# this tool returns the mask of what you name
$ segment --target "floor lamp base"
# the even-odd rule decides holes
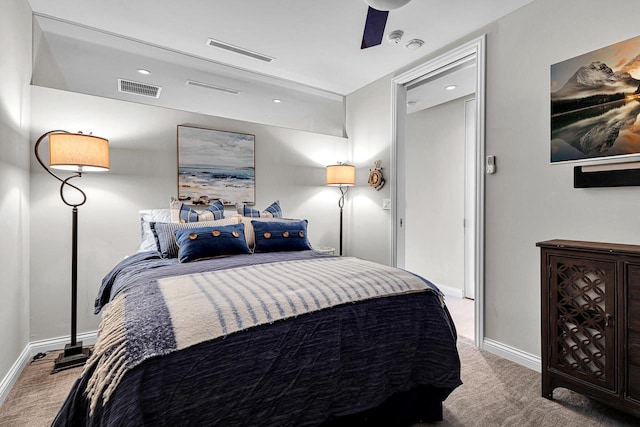
[[[91,354],[91,349],[82,347],[82,341],[78,341],[76,345],[66,344],[63,352],[56,358],[52,372],[53,374],[63,370],[78,367],[84,365],[90,356]]]

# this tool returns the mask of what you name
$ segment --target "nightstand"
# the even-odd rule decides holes
[[[333,247],[323,246],[313,247],[314,250],[323,254],[326,254],[335,255],[335,248]]]

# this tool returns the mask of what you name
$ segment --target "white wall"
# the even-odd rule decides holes
[[[390,210],[382,210],[382,200],[390,197],[390,188],[387,184],[378,192],[367,185],[369,170],[374,167],[375,161],[380,160],[385,180],[389,181],[391,123],[388,119],[391,113],[391,86],[388,79],[382,79],[348,96],[346,121],[347,125],[347,135],[351,142],[351,158],[347,159],[356,166],[356,185],[349,190],[345,207],[345,255],[351,255],[386,264],[390,264]]]
[[[79,208],[78,332],[91,331],[97,328],[99,316],[93,316],[93,302],[102,278],[119,260],[135,251],[139,243],[139,209],[168,207],[170,196],[175,196],[177,190],[176,125],[190,124],[222,130],[255,134],[256,178],[256,207],[262,209],[279,198],[285,216],[309,219],[309,237],[313,245],[337,246],[338,224],[337,191],[325,186],[325,166],[347,156],[348,142],[345,138],[330,136],[155,107],[33,86],[32,91],[32,140],[51,129],[91,132],[110,140],[111,170],[105,173],[86,174],[75,182],[87,193],[87,203]],[[69,334],[71,210],[60,200],[57,181],[51,177],[32,158],[31,165],[31,341]]]
[[[28,341],[29,319],[29,243],[29,110],[30,106],[29,83],[31,72],[31,9],[25,0],[11,0],[3,2],[0,18],[0,38],[3,42],[2,54],[0,54],[0,234],[2,241],[0,248],[0,343],[0,384]]]
[[[406,147],[406,169],[405,254],[405,269],[429,278],[435,284],[459,290],[461,295],[464,288],[464,219],[465,105],[466,97],[407,115]]]
[[[615,4],[591,0],[537,0],[465,38],[451,48],[482,34],[487,33],[486,130],[486,152],[497,156],[498,173],[486,178],[485,307],[485,337],[534,355],[540,355],[540,282],[538,241],[554,238],[560,238],[640,244],[638,213],[640,209],[640,187],[587,189],[573,189],[572,165],[549,165],[550,128],[549,119],[550,65],[564,60],[639,35],[637,2],[633,0],[617,0]],[[370,142],[364,130],[370,122],[372,128],[386,133],[375,139],[389,138],[390,109],[377,104],[390,104],[390,77],[386,77],[352,94],[347,97],[347,129],[360,131],[350,133],[354,151],[366,148]],[[349,239],[360,243],[350,251],[352,255],[370,257],[366,242],[378,245],[390,240],[387,232],[370,240],[366,230],[389,230],[388,218],[375,217],[364,230],[353,228]],[[358,203],[377,205],[379,195],[369,193]],[[419,63],[446,51],[441,50],[422,59]],[[376,149],[389,151],[389,143]]]

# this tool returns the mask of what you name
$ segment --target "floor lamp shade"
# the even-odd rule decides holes
[[[49,164],[51,168],[80,172],[106,171],[110,168],[109,151],[109,145],[106,139],[90,135],[69,133],[57,133],[49,135],[50,160]]]
[[[326,184],[329,186],[353,186],[355,183],[355,166],[351,165],[343,164],[338,164],[334,165],[326,166]]]
[[[341,195],[338,204],[340,211],[339,247],[339,255],[343,256],[343,211],[345,195],[349,187],[355,185],[355,166],[339,163],[334,165],[330,165],[326,167],[326,185],[339,187]]]

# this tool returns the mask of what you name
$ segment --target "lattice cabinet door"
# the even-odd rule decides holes
[[[590,259],[583,254],[579,257],[548,255],[548,299],[549,317],[548,366],[551,371],[577,378],[602,388],[616,392],[616,331],[614,327],[616,265],[615,261]]]
[[[625,269],[626,273],[625,284],[626,284],[627,308],[626,318],[627,322],[627,341],[625,347],[627,368],[626,366],[627,395],[629,399],[640,402],[640,264],[627,264]]]

